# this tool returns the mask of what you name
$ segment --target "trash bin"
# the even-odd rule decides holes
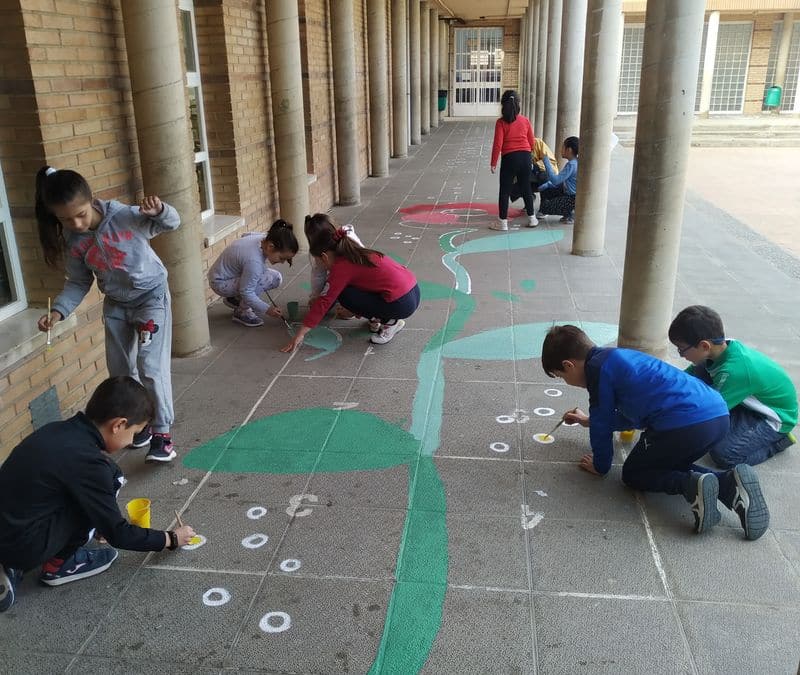
[[[447,104],[447,98],[448,90],[438,90],[438,111],[441,112],[445,111]]]
[[[764,99],[764,105],[768,107],[777,107],[780,105],[782,96],[782,88],[779,86],[774,86],[767,89]]]

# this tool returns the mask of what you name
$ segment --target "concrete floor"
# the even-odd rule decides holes
[[[621,446],[611,474],[602,480],[577,470],[576,462],[589,445],[585,429],[562,428],[551,446],[534,442],[533,434],[550,430],[561,411],[587,403],[586,393],[545,377],[536,357],[543,333],[554,322],[581,322],[598,342],[613,340],[618,316],[632,150],[615,149],[605,257],[584,259],[569,255],[571,231],[553,222],[503,235],[486,230],[497,193],[497,177],[488,173],[492,121],[446,122],[405,160],[391,160],[391,178],[366,180],[360,206],[332,210],[339,222],[353,222],[364,242],[405,260],[423,283],[424,304],[390,345],[371,346],[359,321],[331,322],[315,343],[288,357],[277,350],[288,338],[279,321],[253,330],[230,323],[230,311],[218,304],[209,309],[213,350],[199,359],[173,361],[179,457],[171,466],[144,466],[143,451],[127,451],[118,459],[129,480],[119,502],[142,496],[153,500],[153,527],[171,526],[175,508],[207,541],[194,550],[148,555],[124,552],[107,574],[57,589],[41,587],[28,574],[15,607],[0,619],[0,672],[197,673],[248,672],[313,673],[679,673],[794,673],[800,654],[800,451],[795,447],[758,468],[772,514],[772,529],[758,542],[747,542],[733,517],[703,537],[692,534],[688,505],[679,497],[637,494],[620,484]],[[736,220],[736,204],[713,205],[691,190],[686,205],[675,311],[690,303],[709,303],[722,313],[730,334],[779,359],[800,385],[800,262]],[[277,302],[306,301],[309,274],[302,255],[287,273]]]

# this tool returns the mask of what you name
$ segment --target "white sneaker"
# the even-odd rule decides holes
[[[497,222],[490,225],[489,228],[493,230],[500,231],[508,231],[508,219],[499,219]]]
[[[370,338],[371,342],[377,344],[385,344],[392,340],[395,335],[404,327],[405,321],[401,319],[396,321],[396,323],[388,325],[384,324],[379,332]]]
[[[534,215],[530,215],[529,217],[528,215],[528,220],[527,227],[532,228],[534,228],[538,226],[539,222],[536,216]]]

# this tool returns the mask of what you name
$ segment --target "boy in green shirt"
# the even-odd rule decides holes
[[[753,465],[761,463],[795,443],[795,437],[791,432],[798,420],[798,401],[795,387],[788,375],[777,363],[763,354],[737,341],[725,339],[724,327],[720,316],[711,308],[699,305],[684,308],[675,318],[669,328],[669,339],[678,349],[678,354],[692,363],[686,370],[705,381],[720,392],[730,411],[730,428],[726,443],[720,445],[710,454],[716,464],[727,469],[742,463]]]

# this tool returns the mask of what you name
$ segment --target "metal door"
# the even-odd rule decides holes
[[[454,96],[452,110],[454,116],[498,116],[501,91],[503,53],[503,28],[493,28],[475,27],[475,28],[455,28]]]

